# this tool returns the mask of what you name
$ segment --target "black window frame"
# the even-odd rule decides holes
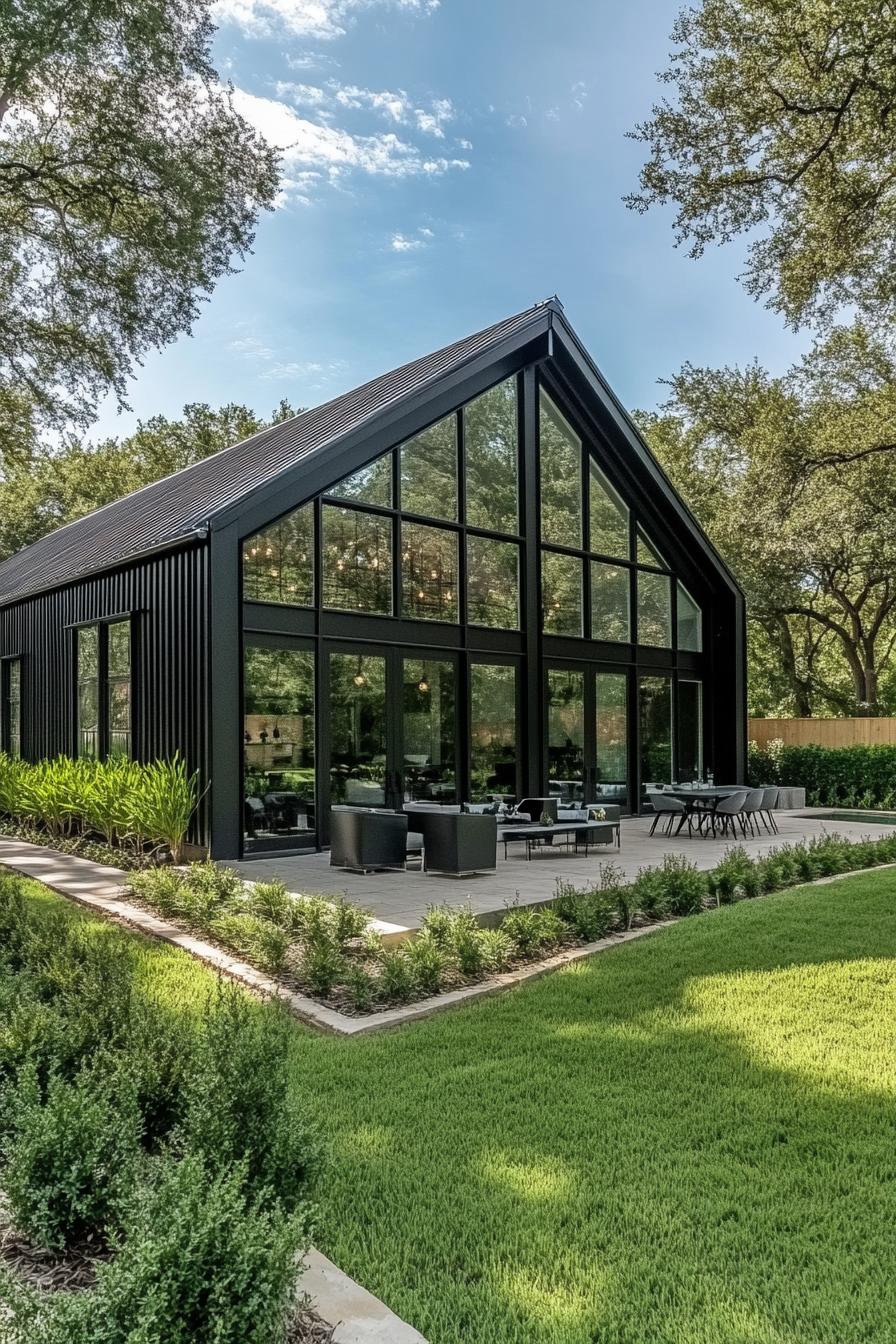
[[[110,759],[111,726],[110,721],[110,681],[120,682],[124,679],[117,675],[110,678],[109,667],[109,629],[114,626],[127,623],[129,628],[129,749],[126,755],[121,753],[115,754],[122,759],[138,760],[135,664],[137,624],[134,612],[125,612],[78,623],[71,627],[72,665],[72,693],[73,713],[72,754],[75,759],[92,759],[103,761]],[[94,629],[97,633],[97,745],[95,754],[91,757],[81,751],[79,637],[81,631]]]

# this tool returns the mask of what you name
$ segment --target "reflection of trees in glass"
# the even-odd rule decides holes
[[[513,376],[463,407],[464,427],[466,519],[473,526],[515,534],[519,533],[518,494],[518,432],[516,380]]]
[[[401,480],[401,506],[403,511],[454,521],[457,519],[457,471],[458,463],[456,415],[453,413],[428,428],[400,448]]]
[[[668,576],[645,571],[638,571],[637,578],[638,610],[638,644],[662,647],[671,647],[671,584]]]
[[[386,666],[384,657],[373,655],[330,654],[329,726],[331,738],[330,779],[331,798],[334,803],[365,803],[372,806],[382,805],[385,800],[386,734],[385,689]]]
[[[21,660],[17,658],[7,661],[8,672],[6,712],[8,735],[8,754],[15,759],[21,756]]]
[[[314,552],[313,525],[313,506],[309,502],[246,541],[243,546],[244,597],[250,601],[273,602],[307,606],[313,604]]]
[[[574,547],[582,546],[582,507],[581,494],[582,442],[543,388],[540,393],[540,436],[541,536],[543,540]]]
[[[392,453],[388,453],[373,463],[350,476],[329,489],[325,493],[338,498],[385,507],[392,507]]]
[[[697,652],[702,651],[702,620],[700,608],[680,582],[677,586],[677,647],[683,650]]]
[[[471,715],[470,774],[472,800],[479,801],[492,792],[515,794],[517,786],[518,731],[516,712],[516,670],[513,665],[472,663],[470,675]]]
[[[596,677],[596,756],[597,778],[599,783],[625,783],[627,775],[627,679],[624,674],[598,673]]]
[[[387,615],[392,613],[391,569],[392,543],[392,519],[355,509],[343,509],[327,505],[323,510],[323,606],[332,608]]]
[[[641,779],[642,787],[648,783],[661,783],[672,782],[671,682],[668,677],[641,677],[639,683],[639,712]]]
[[[570,670],[548,669],[547,678],[548,778],[553,781],[577,782],[583,779],[585,734],[584,709],[584,674]]]
[[[582,562],[579,558],[549,551],[542,551],[542,579],[543,629],[550,633],[580,636],[582,632]]]
[[[697,681],[680,680],[678,686],[678,758],[677,762],[678,778],[685,781],[702,778],[703,768],[702,715],[702,684]]]
[[[518,544],[467,534],[468,590],[468,619],[471,623],[496,628],[519,629],[519,549]]]
[[[639,528],[636,539],[637,543],[636,550],[638,563],[665,568],[665,563],[653,545]]]
[[[457,581],[458,575],[458,534],[445,529],[403,522],[401,566],[402,576],[402,614],[415,618],[456,622],[458,617]]]
[[[591,571],[592,585],[591,599],[592,613],[592,638],[598,640],[624,642],[630,639],[630,612],[629,583],[630,571],[626,568],[592,561]]]
[[[130,754],[131,736],[131,710],[130,706],[131,678],[131,625],[129,620],[111,623],[107,629],[108,646],[107,651],[107,690],[108,748],[110,756],[126,756]]]
[[[77,632],[77,656],[79,756],[96,756],[99,748],[98,738],[99,716],[99,629],[95,626],[81,628]]]
[[[432,799],[448,803],[456,800],[455,668],[453,662],[443,659],[405,659],[403,663],[403,735],[405,792],[413,799]]]
[[[286,844],[298,834],[314,830],[315,779],[314,654],[309,650],[247,646],[244,658],[244,798],[260,800],[254,807],[246,806],[247,840],[261,834],[279,838]],[[278,799],[269,795],[287,795]]]
[[[629,559],[629,510],[593,459],[589,459],[590,483],[590,548],[592,552],[622,559]]]

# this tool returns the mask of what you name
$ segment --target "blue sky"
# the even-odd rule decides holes
[[[316,404],[384,370],[554,294],[625,404],[649,408],[663,397],[657,382],[686,361],[716,365],[758,358],[775,370],[785,368],[807,345],[739,288],[742,246],[714,250],[697,263],[673,247],[671,211],[632,214],[621,199],[635,185],[643,150],[624,133],[650,112],[678,3],[664,0],[369,0],[218,0],[215,55],[220,73],[234,84],[241,109],[285,153],[282,201],[259,225],[255,248],[240,272],[221,283],[189,336],[147,360],[130,393],[133,415],[102,408],[98,430],[124,433],[140,415],[177,414],[185,401],[240,401],[266,412],[285,396],[296,406]]]

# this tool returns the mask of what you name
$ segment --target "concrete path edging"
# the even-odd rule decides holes
[[[348,1276],[323,1254],[312,1248],[305,1258],[300,1287],[313,1298],[315,1312],[330,1325],[334,1325],[333,1344],[429,1344],[424,1336],[394,1313],[381,1301]]]

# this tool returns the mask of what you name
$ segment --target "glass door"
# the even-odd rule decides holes
[[[651,787],[660,787],[673,781],[672,686],[671,676],[640,676],[638,684],[638,706],[640,753],[640,783],[642,800]]]
[[[628,705],[628,673],[620,671],[609,671],[592,663],[572,666],[549,666],[546,671],[546,715],[548,791],[562,803],[572,806],[611,803],[627,811],[629,798]]]
[[[322,779],[326,807],[345,805],[399,810],[408,801],[458,802],[458,773],[457,658],[415,650],[368,646],[361,652],[331,649],[327,654],[326,721],[322,729],[326,738]]]
[[[317,829],[315,775],[315,674],[313,649],[291,644],[247,644],[244,656],[243,781],[243,832],[245,853],[315,846]]]
[[[586,674],[583,669],[548,667],[546,671],[546,708],[548,792],[563,803],[580,806],[585,800],[587,777],[586,745],[588,740],[586,729]]]

